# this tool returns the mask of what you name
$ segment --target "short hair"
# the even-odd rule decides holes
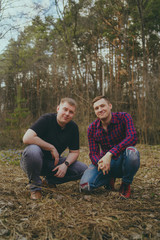
[[[103,95],[101,95],[96,97],[92,100],[92,104],[93,104],[99,100],[101,99],[105,99],[105,102],[106,100],[109,105],[110,103],[109,99],[105,96]]]
[[[64,104],[62,103],[66,102],[70,105],[75,107],[76,109],[77,105],[77,104],[75,100],[71,98],[65,97],[66,98],[62,98],[60,102],[60,104]]]

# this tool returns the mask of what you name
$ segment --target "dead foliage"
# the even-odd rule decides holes
[[[116,182],[116,187],[117,191],[113,192],[106,190],[102,187],[88,195],[79,192],[79,181],[67,183],[60,185],[55,189],[43,188],[43,199],[36,201],[30,200],[27,185],[27,180],[19,166],[12,165],[3,159],[0,163],[0,239],[21,240],[29,240],[33,239],[44,240],[83,240],[127,239],[160,239],[160,151],[159,146],[147,146],[137,145],[141,155],[141,166],[136,176],[132,185],[132,197],[128,200],[120,200],[118,191],[120,184],[120,178]],[[88,151],[87,147],[81,150],[80,160],[89,164]]]

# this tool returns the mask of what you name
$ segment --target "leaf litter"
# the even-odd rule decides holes
[[[121,183],[120,179],[116,179],[116,191],[112,192],[107,190],[102,187],[87,195],[79,192],[79,181],[71,182],[59,185],[55,189],[47,188],[43,188],[43,196],[42,200],[35,201],[31,200],[27,186],[29,181],[17,163],[20,161],[21,150],[0,151],[0,239],[19,240],[29,240],[33,239],[44,240],[98,240],[115,239],[119,240],[132,239],[160,239],[160,146],[137,145],[141,156],[141,165],[139,170],[134,179],[131,189],[132,191],[131,198],[127,200],[120,200],[118,191]],[[88,148],[82,148],[79,159],[89,165],[90,161],[88,155]]]

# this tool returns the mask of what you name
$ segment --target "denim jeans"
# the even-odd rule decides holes
[[[87,167],[88,166],[81,162],[77,161],[70,165],[67,170],[66,175],[62,178],[55,177],[52,171],[54,167],[54,160],[55,159],[46,161],[46,159],[44,159],[44,155],[42,150],[39,146],[35,145],[29,145],[24,149],[20,163],[21,168],[22,168],[27,175],[29,180],[30,185],[30,189],[31,191],[40,190],[41,188],[42,181],[40,177],[40,176],[44,176],[46,177],[49,184],[59,184],[63,183],[80,179],[87,168]],[[66,159],[65,157],[60,157],[58,164],[59,165],[63,163]]]
[[[98,171],[98,169],[95,165],[91,164],[86,170],[83,175],[80,181],[80,190],[90,191],[94,189],[104,185],[108,185],[110,177],[118,178],[122,178],[123,183],[131,184],[134,176],[138,170],[140,166],[140,155],[137,149],[136,148],[131,146],[131,147],[126,148],[126,150],[122,153],[121,154],[117,160],[111,159],[110,172],[104,176],[102,170]]]

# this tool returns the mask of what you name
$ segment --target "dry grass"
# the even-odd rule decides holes
[[[118,189],[120,184],[120,180],[116,180],[116,187],[117,191],[113,192],[107,191],[102,187],[95,191],[89,195],[79,193],[79,181],[58,185],[57,189],[43,189],[43,199],[38,201],[29,200],[29,194],[27,188],[27,179],[24,175],[19,166],[11,165],[1,157],[0,167],[1,171],[0,176],[0,239],[19,240],[29,240],[33,239],[44,240],[62,240],[60,239],[69,240],[90,239],[94,240],[109,239],[160,239],[160,150],[158,145],[154,147],[138,145],[141,155],[141,166],[136,176],[132,185],[132,197],[128,200],[123,200],[119,199]],[[87,147],[81,150],[80,160],[89,164],[88,151]]]

